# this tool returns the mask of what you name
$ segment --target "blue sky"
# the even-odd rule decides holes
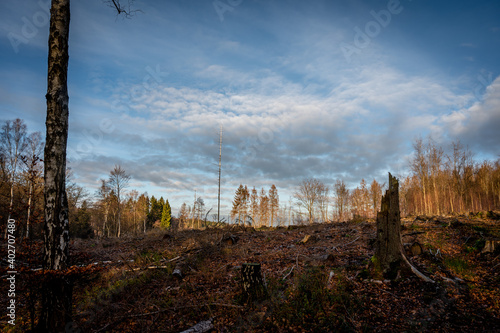
[[[170,199],[175,214],[182,202],[192,203],[195,189],[209,208],[217,206],[218,136],[220,124],[224,128],[222,198],[222,211],[228,211],[235,191],[240,183],[267,189],[275,183],[284,204],[303,179],[315,177],[330,185],[341,178],[354,188],[361,179],[385,181],[388,171],[405,176],[414,138],[430,135],[443,146],[459,139],[473,150],[479,159],[496,159],[500,153],[500,3],[496,1],[310,1],[212,0],[136,1],[134,6],[142,11],[129,20],[121,18],[100,0],[73,1],[71,9],[69,85],[70,103],[70,126],[68,156],[77,182],[93,193],[100,178],[105,178],[116,163],[132,175],[131,188]],[[48,27],[47,0],[27,1],[3,0],[0,7],[0,120],[23,118],[30,130],[44,133]]]

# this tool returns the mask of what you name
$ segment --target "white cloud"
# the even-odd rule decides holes
[[[467,144],[472,148],[476,148],[477,151],[486,152],[494,156],[499,155],[500,131],[500,77],[497,77],[487,88],[482,100],[478,101],[468,108],[455,111],[450,114],[442,116],[441,121],[446,127],[451,137],[456,140],[460,140]]]

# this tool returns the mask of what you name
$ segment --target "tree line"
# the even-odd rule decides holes
[[[343,179],[336,180],[331,188],[317,178],[303,180],[293,195],[295,200],[297,219],[301,224],[305,221],[309,223],[318,222],[343,221],[355,218],[370,218],[375,217],[380,205],[384,184],[380,184],[374,179],[369,186],[366,181],[362,179],[359,186],[353,189],[349,189]]]
[[[274,183],[267,192],[263,187],[259,193],[254,186],[250,191],[247,186],[240,185],[235,193],[231,213],[231,218],[235,219],[237,223],[245,224],[246,223],[258,227],[267,226],[271,227],[280,222],[278,214],[279,206],[279,198],[278,191]]]
[[[498,209],[500,205],[500,158],[493,162],[487,160],[481,161],[475,160],[473,152],[458,141],[452,142],[448,153],[430,137],[425,141],[419,137],[413,144],[414,152],[408,163],[409,175],[400,175],[400,207],[402,216],[422,215],[463,214],[470,212],[488,211]],[[382,195],[387,186],[374,180],[369,185],[363,178],[357,188],[349,189],[343,180],[336,180],[332,188],[332,196],[329,196],[330,188],[323,182],[317,179],[307,179],[302,182],[294,193],[295,203],[300,217],[299,221],[317,222],[346,220],[354,218],[375,218],[380,206]],[[333,210],[328,216],[328,208],[331,203]]]
[[[68,203],[68,212],[70,223],[70,235],[85,238],[94,236],[119,237],[124,233],[133,234],[144,232],[152,228],[169,229],[173,220],[170,203],[162,197],[158,199],[145,193],[140,194],[137,190],[128,190],[131,177],[121,166],[117,165],[110,171],[108,178],[100,180],[100,187],[92,197],[86,189],[74,182],[72,171],[68,168],[66,174],[66,192]],[[8,219],[16,219],[18,232],[21,238],[31,237],[40,238],[42,233],[44,203],[43,156],[44,143],[40,132],[29,132],[24,121],[20,118],[13,120],[6,120],[2,126],[0,136],[0,216],[4,228]]]
[[[400,177],[400,207],[402,216],[419,215],[459,214],[497,209],[500,205],[500,160],[478,162],[470,149],[459,142],[452,142],[448,153],[433,140],[416,139],[413,145],[414,152],[408,162],[409,174]],[[66,174],[66,189],[69,211],[70,235],[80,237],[120,237],[124,234],[138,234],[154,228],[164,229],[175,228],[201,228],[212,220],[218,222],[214,216],[209,219],[203,198],[197,196],[191,206],[183,202],[176,219],[172,214],[172,209],[168,200],[129,189],[130,176],[120,165],[115,165],[106,179],[101,179],[99,189],[92,195],[76,183],[69,167]],[[356,188],[349,188],[343,179],[336,179],[330,187],[323,181],[314,178],[303,180],[294,192],[291,201],[280,204],[277,186],[273,184],[268,190],[252,188],[241,184],[235,192],[230,215],[233,222],[250,224],[257,227],[332,221],[343,221],[351,219],[376,217],[385,185],[374,180],[369,183],[363,179]],[[3,229],[9,217],[18,221],[19,236],[24,237],[41,237],[43,216],[43,195],[44,187],[42,158],[44,143],[40,132],[29,132],[23,119],[5,120],[0,133],[0,214]]]
[[[414,144],[414,155],[410,162],[411,174],[403,179],[400,192],[402,213],[406,215],[425,214],[448,214],[496,210],[500,205],[500,158],[493,162],[487,160],[481,161],[474,160],[474,153],[460,142],[452,142],[448,153],[433,140],[429,137],[425,142],[421,139],[417,139]]]

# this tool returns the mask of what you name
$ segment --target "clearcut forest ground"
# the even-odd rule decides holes
[[[500,251],[483,252],[488,240],[500,240],[499,212],[465,216],[405,218],[402,222],[402,239],[405,244],[420,243],[424,252],[407,253],[409,260],[436,283],[425,283],[415,276],[404,276],[392,282],[373,279],[368,265],[374,253],[375,221],[355,221],[286,228],[260,229],[234,227],[188,230],[172,233],[153,232],[136,238],[73,240],[71,244],[72,265],[84,266],[74,270],[74,323],[68,328],[68,332],[181,332],[200,322],[211,320],[215,332],[500,332]],[[11,327],[2,319],[3,331],[23,332],[30,328],[30,308],[36,307],[43,274],[26,268],[20,270],[17,282],[17,326]],[[260,263],[268,294],[261,300],[247,301],[241,291],[241,267],[242,263]],[[33,242],[30,247],[18,246],[17,265],[35,267],[40,264],[41,242]],[[2,278],[2,304],[6,304],[6,281]],[[175,268],[182,270],[182,278],[173,274]],[[2,276],[7,270],[2,263]]]

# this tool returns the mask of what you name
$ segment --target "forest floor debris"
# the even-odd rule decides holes
[[[414,277],[405,277],[395,281],[372,280],[368,267],[374,252],[375,222],[348,222],[317,224],[311,226],[268,228],[262,230],[240,227],[180,231],[168,235],[153,232],[144,236],[102,240],[72,240],[71,245],[72,264],[81,267],[81,278],[76,280],[74,290],[74,328],[86,332],[181,332],[210,321],[213,332],[343,332],[422,331],[493,332],[500,330],[500,255],[498,247],[492,251],[483,251],[489,241],[500,240],[500,222],[479,216],[403,218],[402,229],[403,242],[420,245],[421,252],[409,246],[407,255],[414,266],[438,283],[426,283]],[[17,300],[19,305],[16,326],[10,331],[19,332],[30,329],[30,312],[37,304],[36,272],[32,271],[42,260],[38,254],[42,243],[34,242],[28,247],[26,243],[19,247],[18,260],[20,267]],[[243,263],[260,263],[267,295],[264,300],[247,303],[241,293],[241,268]],[[175,278],[174,269],[182,270],[182,278]],[[2,267],[1,275],[6,274],[6,268]]]

